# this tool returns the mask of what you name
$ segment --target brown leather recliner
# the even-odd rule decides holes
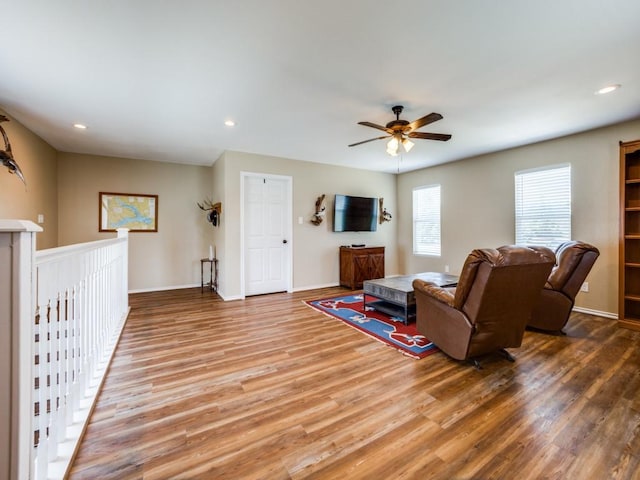
[[[553,251],[545,247],[504,246],[497,249],[477,249],[472,251],[466,259],[456,289],[446,289],[420,279],[413,281],[416,301],[416,329],[449,356],[459,360],[469,359],[495,351],[501,351],[508,359],[514,360],[503,348],[520,347],[528,319],[555,262]]]
[[[599,255],[599,250],[592,245],[578,241],[572,241],[561,244],[556,251],[556,263],[545,285],[539,300],[532,313],[528,326],[543,330],[561,332],[568,320],[577,294],[579,290]]]

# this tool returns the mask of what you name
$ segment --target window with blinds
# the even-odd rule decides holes
[[[571,167],[568,163],[543,169],[515,172],[515,243],[521,245],[541,245],[554,249],[563,242],[571,240]]]
[[[413,190],[413,253],[417,255],[431,255],[440,256],[441,252],[441,221],[440,210],[441,204],[440,189],[440,185],[418,187]]]

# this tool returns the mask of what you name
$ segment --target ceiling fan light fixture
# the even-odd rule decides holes
[[[402,140],[402,144],[404,148],[405,152],[409,153],[415,144],[415,143],[408,139],[409,138],[405,138]]]
[[[399,144],[398,140],[394,135],[389,141],[387,144],[387,153],[391,155],[392,156],[397,156]]]

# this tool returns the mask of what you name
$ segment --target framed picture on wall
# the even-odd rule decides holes
[[[158,232],[158,195],[136,194],[104,192],[99,192],[99,232],[112,232],[119,228],[127,228],[132,232]]]

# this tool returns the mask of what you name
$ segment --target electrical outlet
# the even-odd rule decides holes
[[[580,290],[580,291],[585,292],[589,292],[589,284],[588,282],[584,282],[581,287]]]
[[[37,216],[37,220],[38,224],[44,224],[44,215],[42,214],[38,214]]]
[[[450,270],[449,265],[445,265],[444,269],[445,271],[445,273],[449,273]]]

